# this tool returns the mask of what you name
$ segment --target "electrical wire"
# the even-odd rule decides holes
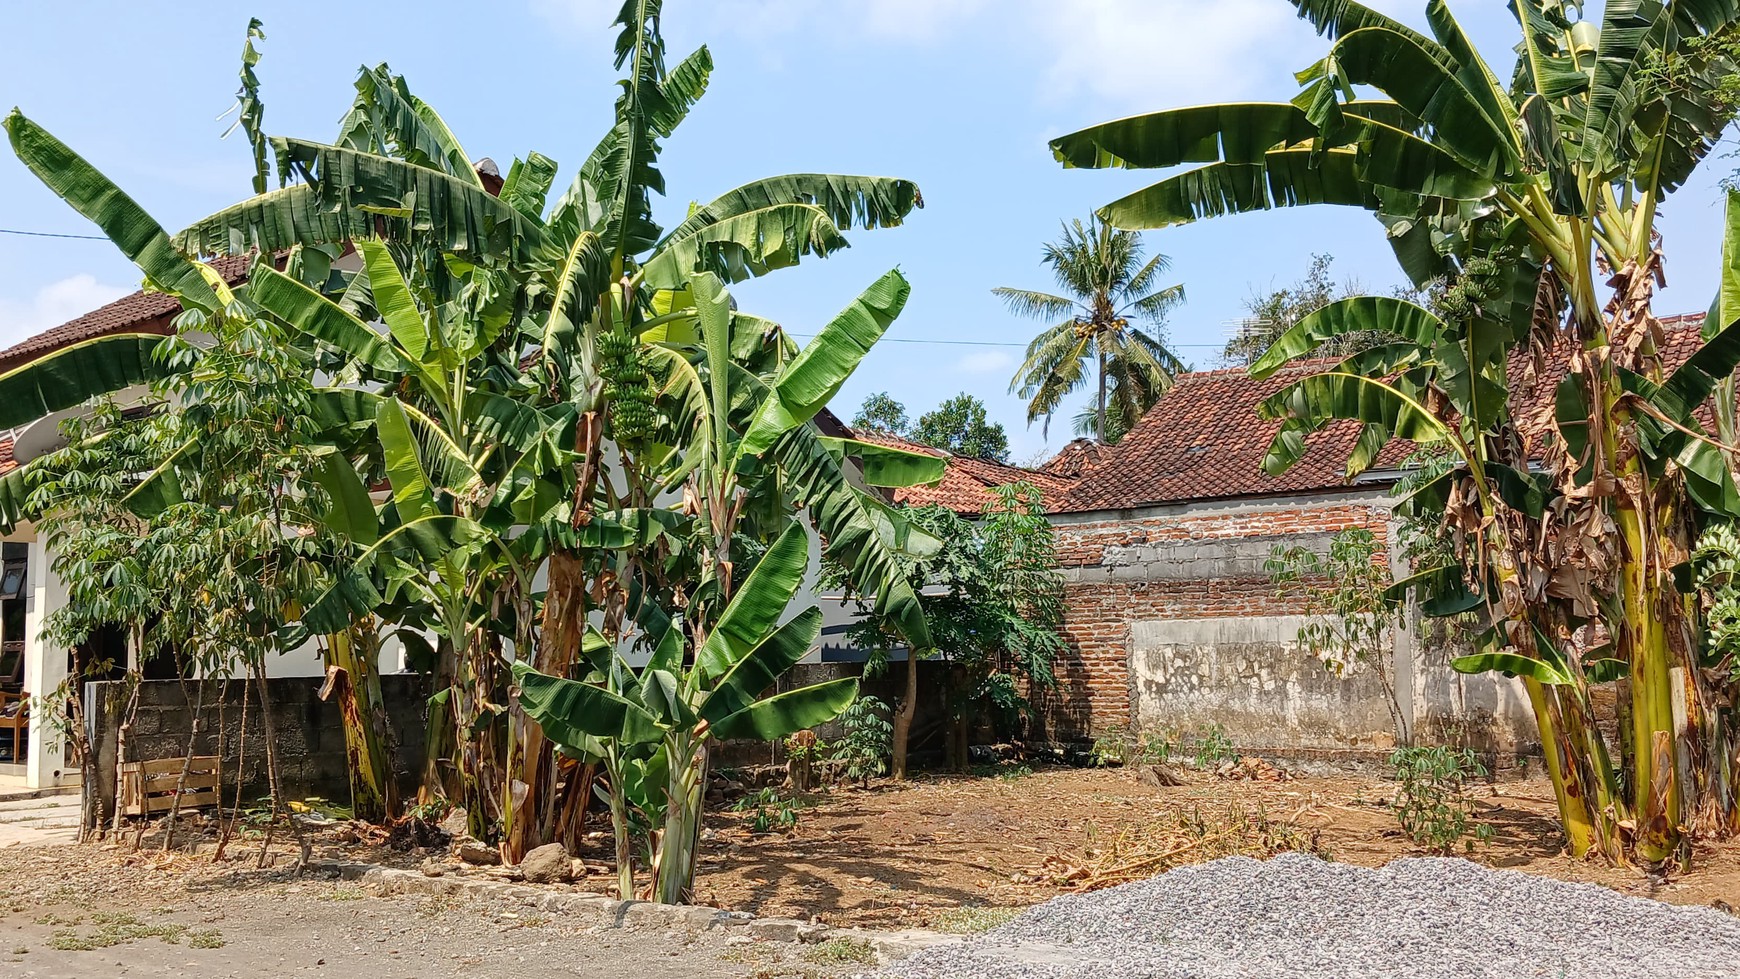
[[[0,228],[0,233],[23,236],[53,238],[108,241],[111,240],[105,236],[39,232]]]
[[[1023,342],[1011,342],[884,337],[881,342],[915,344],[1025,348],[1027,344]],[[106,236],[40,232],[0,228],[0,234],[9,234],[23,236],[67,239],[109,241]],[[1219,344],[1167,344],[1171,347],[1190,348],[1220,349],[1225,345]],[[789,334],[797,339],[812,339],[814,334]]]

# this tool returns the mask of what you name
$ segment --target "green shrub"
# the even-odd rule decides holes
[[[750,826],[752,833],[765,834],[777,831],[784,832],[795,828],[798,822],[799,802],[783,796],[775,789],[764,787],[738,801],[731,807],[734,811],[751,813]]]
[[[1218,723],[1210,726],[1192,737],[1188,742],[1188,746],[1192,753],[1194,763],[1197,768],[1206,770],[1219,767],[1222,763],[1238,760],[1239,753],[1224,728]]]
[[[1488,773],[1472,749],[1436,746],[1398,748],[1388,758],[1399,784],[1392,807],[1404,833],[1410,840],[1435,852],[1448,855],[1460,844],[1470,853],[1477,842],[1484,842],[1493,836],[1493,827],[1473,821],[1474,802],[1467,794],[1467,784],[1471,779],[1487,777]]]
[[[831,757],[841,763],[841,774],[847,780],[865,783],[886,773],[888,761],[892,754],[892,711],[886,703],[875,697],[861,695],[841,714],[842,734],[832,747]]]
[[[1107,767],[1123,765],[1128,762],[1130,755],[1130,739],[1126,733],[1121,731],[1096,738],[1090,750],[1090,762],[1095,767]]]

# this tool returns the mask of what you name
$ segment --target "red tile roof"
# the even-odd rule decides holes
[[[1327,359],[1294,363],[1263,380],[1252,379],[1243,368],[1185,374],[1117,445],[1099,449],[1101,458],[1054,507],[1057,513],[1133,508],[1148,505],[1323,490],[1346,486],[1345,464],[1358,433],[1357,422],[1335,422],[1307,438],[1308,454],[1280,477],[1265,475],[1260,466],[1280,422],[1260,419],[1256,405],[1288,383],[1336,362]],[[1549,351],[1537,378],[1527,378],[1528,364],[1519,358],[1510,369],[1512,390],[1517,393],[1519,426],[1526,432],[1542,432],[1550,421],[1554,390],[1569,368],[1566,356]],[[1680,365],[1699,347],[1703,314],[1663,317],[1664,363],[1669,370]],[[1411,443],[1395,441],[1381,451],[1375,468],[1395,467],[1411,452]],[[1062,453],[1045,468],[1068,469]]]
[[[14,440],[10,437],[0,437],[0,477],[18,468],[18,464],[14,456]]]
[[[1039,470],[1029,469],[951,453],[883,432],[868,430],[854,430],[851,437],[865,441],[941,457],[947,459],[944,478],[934,485],[907,487],[894,490],[894,502],[914,506],[934,504],[943,506],[960,514],[979,514],[994,497],[991,491],[996,487],[1020,481],[1028,482],[1039,488],[1048,510],[1058,504],[1072,485],[1072,480]]]
[[[1103,461],[1109,452],[1109,447],[1103,446],[1091,438],[1083,437],[1070,441],[1054,456],[1039,467],[1040,471],[1071,480],[1077,480]]]
[[[138,291],[0,351],[0,373],[13,370],[35,359],[80,342],[118,333],[131,332],[169,334],[173,317],[181,310],[178,301],[168,294]],[[252,261],[251,254],[216,259],[209,263],[232,285],[243,280]]]

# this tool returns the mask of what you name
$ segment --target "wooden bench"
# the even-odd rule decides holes
[[[121,779],[119,805],[124,815],[142,816],[169,811],[176,806],[178,786],[180,806],[183,810],[218,804],[218,791],[220,783],[219,760],[216,756],[195,756],[188,767],[186,778],[182,779],[184,759],[176,758],[124,763],[121,767]]]

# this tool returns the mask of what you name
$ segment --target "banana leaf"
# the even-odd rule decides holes
[[[721,740],[751,738],[768,740],[784,738],[797,731],[813,727],[838,717],[858,696],[858,678],[844,678],[802,688],[757,701],[748,707],[718,720],[711,727],[712,737]]]
[[[760,457],[784,432],[806,423],[830,401],[901,312],[910,294],[910,285],[897,269],[882,276],[820,330],[792,361],[788,362],[773,381],[757,415],[741,438],[739,453]]]

